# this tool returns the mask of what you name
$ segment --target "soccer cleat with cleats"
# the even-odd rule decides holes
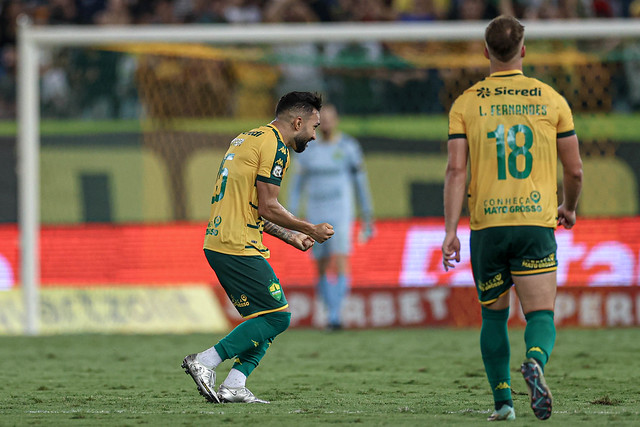
[[[267,404],[271,402],[264,400],[258,398],[254,396],[252,392],[245,387],[234,388],[228,387],[222,384],[218,391],[218,397],[221,403],[260,403]]]
[[[514,408],[510,406],[505,404],[498,410],[494,410],[490,417],[486,420],[491,421],[511,421],[516,419],[516,416]]]
[[[542,370],[538,362],[532,358],[528,358],[521,366],[521,371],[528,389],[531,402],[531,407],[536,417],[542,420],[548,419],[551,415],[552,411],[552,395],[550,390],[545,381]]]
[[[181,366],[187,374],[191,376],[196,384],[199,392],[208,402],[215,403],[220,403],[220,401],[214,387],[215,385],[216,375],[215,370],[208,368],[199,362],[197,360],[197,354],[191,354],[185,357]]]

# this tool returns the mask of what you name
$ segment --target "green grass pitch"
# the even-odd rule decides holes
[[[399,329],[388,330],[345,331],[333,333],[316,330],[290,330],[277,338],[260,366],[249,379],[248,386],[258,396],[272,401],[271,405],[209,404],[199,395],[193,382],[179,367],[184,356],[213,344],[221,336],[189,335],[130,336],[124,335],[92,335],[41,337],[0,337],[1,397],[0,425],[107,426],[164,425],[169,426],[215,425],[219,424],[297,426],[356,423],[362,425],[477,425],[484,422],[493,404],[479,355],[478,330],[442,329]],[[640,389],[637,363],[640,346],[639,329],[581,330],[560,328],[553,356],[546,370],[547,380],[554,394],[554,414],[544,425],[637,425],[640,415]],[[512,353],[512,379],[517,419],[513,425],[533,425],[538,423],[528,406],[526,390],[518,369],[523,356],[523,329],[511,330]],[[227,361],[219,368],[218,383],[224,378],[232,362]]]

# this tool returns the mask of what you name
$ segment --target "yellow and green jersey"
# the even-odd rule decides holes
[[[572,115],[566,100],[552,88],[536,79],[524,76],[519,70],[494,73],[465,91],[454,103],[449,114],[449,139],[466,138],[469,145],[471,177],[469,193],[470,229],[476,230],[497,226],[530,225],[556,228],[557,221],[557,139],[575,134]]]
[[[256,182],[260,181],[280,185],[283,177],[289,165],[289,149],[285,145],[278,130],[273,125],[266,125],[238,135],[231,143],[220,165],[211,202],[210,215],[203,248],[227,254],[249,256],[258,255],[269,258],[269,250],[263,244],[262,237],[264,223],[258,212],[258,199]]]

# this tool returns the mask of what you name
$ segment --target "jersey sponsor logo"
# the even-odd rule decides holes
[[[539,269],[557,266],[557,262],[555,254],[551,254],[543,259],[531,260],[526,259],[522,261],[522,267],[534,270]]]
[[[517,89],[505,87],[498,87],[494,89],[494,95],[508,95],[531,96],[542,96],[541,88],[537,87],[532,89]]]
[[[515,205],[517,206],[504,206],[484,207],[484,214],[487,215],[503,214],[512,213],[532,213],[536,212],[538,213],[542,212],[542,206],[525,205],[521,206]]]
[[[277,280],[271,282],[268,289],[272,297],[278,301],[281,301],[283,295],[282,291],[281,286]]]
[[[530,194],[530,198],[533,202],[537,204],[540,201],[541,197],[541,196],[539,192],[534,190]]]
[[[286,147],[283,146],[279,148],[278,151],[285,155],[289,155],[288,154]]]
[[[541,198],[541,194],[535,190],[530,193],[528,197],[517,197],[495,198],[487,199],[483,201],[485,215],[503,214],[512,213],[542,212],[543,208],[539,204]]]
[[[489,88],[481,87],[476,90],[476,94],[478,97],[485,98],[491,96],[491,92]]]
[[[243,135],[254,136],[254,137],[258,137],[264,134],[264,132],[262,131],[247,131],[249,132],[244,132]]]
[[[208,222],[207,230],[206,231],[206,235],[208,235],[217,236],[219,232],[218,227],[221,224],[222,220],[220,216],[218,214],[213,220]]]
[[[230,296],[231,301],[235,307],[246,307],[250,305],[250,303],[248,300],[247,296],[243,293],[238,300],[234,296]]]
[[[542,96],[542,91],[540,87],[529,89],[520,89],[505,87],[497,87],[493,89],[484,87],[479,87],[481,88],[476,89],[476,93],[477,97],[485,98],[494,95],[494,96],[505,95],[512,95],[530,97],[534,96],[538,97]]]
[[[273,169],[272,171],[272,175],[278,178],[282,178],[283,171],[283,167],[280,165],[278,165],[276,164]]]
[[[236,146],[240,146],[244,141],[244,139],[242,138],[236,138],[232,140],[230,145]]]
[[[501,273],[499,273],[492,278],[485,282],[479,282],[478,287],[481,292],[485,292],[486,291],[503,285],[504,283]]]

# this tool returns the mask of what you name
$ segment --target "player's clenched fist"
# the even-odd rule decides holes
[[[314,245],[315,241],[312,237],[302,233],[292,232],[292,235],[288,242],[289,243],[296,248],[302,251],[306,251]]]
[[[334,234],[334,230],[332,225],[327,223],[322,223],[314,226],[314,232],[310,235],[316,242],[322,243],[330,238]]]

